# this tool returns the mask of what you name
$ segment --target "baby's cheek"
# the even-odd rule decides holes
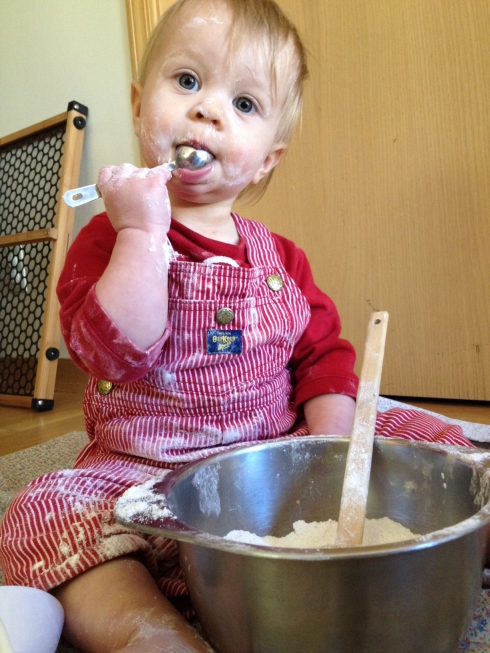
[[[159,130],[158,125],[149,120],[145,120],[141,123],[139,140],[142,154],[147,165],[151,167],[169,162],[169,154],[171,147],[173,138],[172,134],[167,132],[163,133]]]
[[[245,157],[236,157],[228,156],[222,162],[222,166],[224,182],[226,185],[233,186],[241,186],[244,184],[248,184],[254,172]]]

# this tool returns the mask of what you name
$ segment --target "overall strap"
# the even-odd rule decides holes
[[[268,267],[272,266],[284,269],[272,234],[268,228],[259,222],[243,218],[236,214],[232,213],[238,231],[241,237],[245,239],[246,243],[248,257],[250,264],[254,267]]]

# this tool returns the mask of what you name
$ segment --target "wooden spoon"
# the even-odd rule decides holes
[[[352,432],[347,457],[336,540],[336,546],[358,546],[362,544],[374,439],[374,434],[388,320],[388,312],[374,312],[371,316],[368,325],[363,362],[361,372]]]

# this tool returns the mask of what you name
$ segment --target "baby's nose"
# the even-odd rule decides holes
[[[198,103],[193,109],[194,118],[200,121],[205,121],[211,123],[216,126],[221,126],[223,122],[223,112],[218,102],[214,100],[209,100],[209,101]]]

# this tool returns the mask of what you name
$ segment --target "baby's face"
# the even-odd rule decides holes
[[[232,199],[251,182],[256,183],[277,163],[286,145],[275,141],[287,91],[288,62],[291,55],[289,46],[285,46],[276,57],[276,85],[271,77],[269,55],[264,43],[245,39],[238,51],[231,51],[229,40],[231,17],[227,9],[218,3],[203,2],[197,15],[191,15],[189,10],[182,10],[176,26],[166,38],[152,61],[144,88],[137,87],[134,99],[135,128],[146,164],[151,167],[173,160],[178,146],[184,144],[209,151],[214,157],[209,165],[198,171],[177,170],[168,185],[171,195],[190,202],[211,203]]]

